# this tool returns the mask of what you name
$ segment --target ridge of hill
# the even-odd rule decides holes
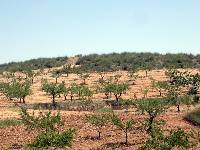
[[[33,59],[22,62],[13,62],[5,64],[1,64],[0,67],[0,71],[12,71],[10,72],[17,71],[22,71],[28,69],[26,68],[34,70],[47,68],[62,67],[63,65],[67,65],[69,64],[73,66],[79,66],[80,70],[95,71],[112,71],[119,70],[142,69],[151,69],[174,68],[196,68],[200,67],[200,55],[184,54],[185,53],[173,54],[167,53],[169,54],[149,53],[142,53],[128,52],[124,52],[122,53],[99,54],[92,54],[81,56],[83,55],[78,55],[74,57],[65,57],[47,58],[43,58]]]

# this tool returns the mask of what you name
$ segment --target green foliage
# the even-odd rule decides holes
[[[190,81],[188,81],[189,83],[187,84],[191,85],[190,90],[188,92],[189,95],[194,95],[198,94],[198,90],[200,86],[200,76],[198,73],[194,75],[190,75],[188,80]]]
[[[48,149],[48,147],[53,147],[62,148],[66,146],[71,147],[72,145],[72,141],[74,137],[74,134],[75,130],[73,129],[68,129],[68,130],[61,132],[63,133],[57,133],[59,132],[52,131],[45,133],[43,133],[39,134],[39,135],[32,143],[27,145],[27,149]]]
[[[99,90],[100,92],[105,93],[105,94],[107,97],[108,98],[109,94],[111,95],[112,93],[115,97],[117,102],[119,101],[119,99],[122,95],[122,94],[126,93],[126,92],[129,88],[129,84],[125,83],[119,83],[111,81],[106,81],[108,82],[104,82],[100,85]]]
[[[87,122],[95,126],[97,130],[98,134],[98,137],[100,140],[101,136],[101,132],[103,131],[101,131],[103,127],[107,125],[110,121],[110,111],[104,110],[99,110],[95,112],[95,114],[90,115],[86,115],[85,119],[86,121]]]
[[[169,134],[168,135],[164,135],[164,133],[160,130],[158,129],[154,135],[156,136],[152,137],[146,141],[144,145],[139,148],[141,150],[173,150],[171,149],[176,148],[187,149],[192,146],[191,145],[189,140],[189,136],[188,134],[184,132],[185,131],[181,129],[175,130],[171,130]]]
[[[28,113],[26,108],[22,108],[21,111],[21,119],[24,125],[25,125],[29,128],[32,129],[36,129],[47,132],[49,131],[56,130],[55,126],[58,125],[62,125],[61,118],[59,112],[57,115],[53,116],[52,116],[51,112],[45,113],[46,114],[40,113],[37,117],[33,112],[33,115],[31,115]]]
[[[42,84],[42,90],[46,92],[48,94],[52,96],[52,102],[54,106],[55,104],[55,100],[56,96],[57,96],[62,93],[63,93],[63,83],[57,84],[59,83],[49,83],[46,81],[45,80]]]
[[[158,88],[160,95],[161,97],[162,95],[162,90],[167,90],[168,88],[168,83],[165,81],[159,81],[155,83],[157,84],[155,85],[157,89]]]
[[[70,95],[70,99],[73,100],[73,97],[76,96],[74,95],[78,93],[78,90],[77,86],[79,86],[75,83],[72,83],[70,87],[68,87],[68,91]]]
[[[180,54],[166,54],[164,55],[156,53],[133,53],[123,52],[125,53],[117,54],[119,53],[104,54],[102,55],[94,54],[83,56],[78,60],[77,65],[81,65],[82,70],[96,71],[101,72],[102,70],[106,71],[125,70],[131,70],[132,68],[140,70],[142,68],[147,69],[151,69],[172,68],[192,68],[197,67],[200,63],[200,59],[199,55],[195,56],[194,55]]]
[[[37,137],[32,143],[27,145],[27,149],[48,149],[48,147],[63,147],[67,146],[70,147],[72,146],[72,142],[74,135],[75,130],[70,128],[60,133],[57,128],[58,126],[63,125],[60,114],[58,112],[57,115],[51,115],[51,112],[45,113],[46,114],[40,113],[37,117],[33,112],[33,116],[28,113],[26,108],[22,108],[21,115],[21,119],[24,124],[25,125],[30,129],[35,129],[41,133],[37,136]]]
[[[39,69],[48,68],[58,67],[65,64],[68,58],[66,57],[58,57],[56,58],[44,58],[32,59],[27,61],[21,62],[13,62],[6,64],[4,64],[0,65],[0,70],[13,72],[20,71],[26,71],[28,67],[31,70],[35,70]]]
[[[195,125],[198,125],[199,127],[200,123],[200,109],[198,108],[186,114],[184,118],[188,121]]]
[[[90,77],[90,74],[89,73],[85,73],[81,72],[80,71],[79,76],[83,81],[82,85],[83,84],[86,84],[86,79]]]
[[[150,69],[173,68],[191,68],[198,67],[200,63],[200,59],[199,55],[193,56],[195,55],[187,54],[166,54],[164,55],[156,53],[131,53],[126,52],[119,54],[115,53],[98,55],[99,54],[92,54],[84,56],[78,56],[80,57],[76,65],[80,65],[79,69],[83,71],[99,71],[97,72],[105,71],[124,70],[139,69],[143,68],[145,69],[149,68]],[[0,71],[11,71],[13,72],[27,70],[25,69],[30,68],[32,70],[34,70],[46,68],[58,67],[66,64],[68,58],[66,57],[59,57],[55,58],[44,58],[34,59],[22,62],[17,62],[19,63],[13,62],[9,63],[0,65]],[[73,69],[72,68],[72,72],[76,71],[77,68]]]
[[[168,75],[170,79],[170,84],[176,86],[181,87],[179,86],[184,86],[188,84],[188,79],[189,73],[186,71],[182,72],[176,69],[169,69],[166,73],[167,77]]]
[[[112,118],[112,122],[118,129],[122,130],[125,134],[125,144],[128,144],[128,133],[131,128],[132,130],[132,128],[135,123],[132,119],[125,121],[119,118],[117,115],[113,114]]]
[[[15,98],[20,99],[20,103],[22,99],[24,104],[25,102],[25,97],[31,94],[31,84],[29,80],[19,81],[16,79],[12,79],[11,81],[7,83],[1,82],[0,85],[0,90],[7,98],[11,100],[11,99]]]
[[[5,120],[0,120],[0,128],[4,127],[13,126],[21,125],[23,123],[19,120],[15,119],[3,119]]]
[[[153,99],[145,99],[141,100],[136,103],[138,110],[142,111],[142,113],[146,113],[148,115],[147,124],[146,123],[147,127],[146,130],[148,133],[152,133],[151,132],[154,127],[155,123],[155,118],[162,113],[168,108],[168,101],[164,100],[166,99],[160,98],[155,98]]]
[[[75,83],[73,83],[69,88],[68,86],[68,90],[67,88],[69,95],[70,93],[71,101],[75,95],[78,95],[79,99],[86,99],[90,100],[89,99],[93,94],[93,93],[89,88],[88,86],[84,85],[78,85]]]

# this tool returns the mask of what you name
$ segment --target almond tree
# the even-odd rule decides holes
[[[20,98],[20,103],[22,98],[22,102],[25,103],[25,100],[26,96],[30,95],[31,93],[31,85],[30,81],[26,80],[25,82],[21,83],[18,90],[19,92],[18,91],[18,96],[16,96]]]
[[[62,73],[67,74],[67,78],[72,71],[71,65],[66,65],[68,66],[64,66],[62,69]]]
[[[130,81],[134,82],[132,84],[134,85],[135,84],[135,80],[138,78],[138,74],[136,74],[137,69],[136,71],[136,69],[131,69],[133,70],[128,71],[128,76],[130,80]]]
[[[137,105],[136,103],[138,110],[139,110],[147,114],[148,116],[147,123],[147,127],[146,131],[149,133],[151,133],[153,128],[154,128],[155,120],[156,117],[162,113],[168,108],[168,104],[166,100],[164,99],[159,98],[156,98],[152,99],[143,99],[137,102]]]
[[[110,82],[109,87],[111,91],[111,94],[112,92],[115,97],[118,104],[119,101],[119,98],[123,95],[121,94],[127,93],[125,92],[129,89],[129,85],[126,83],[111,83]]]
[[[21,119],[24,125],[28,127],[28,129],[34,130],[37,132],[39,132],[39,135],[34,139],[32,143],[28,144],[26,148],[24,149],[49,149],[50,147],[59,148],[63,148],[66,146],[71,147],[74,136],[75,130],[72,128],[70,128],[61,132],[56,128],[59,126],[63,126],[63,122],[59,113],[55,114],[57,115],[52,115],[51,112],[45,113],[40,112],[39,115],[34,115],[36,114],[30,115],[27,111],[27,109],[23,108],[21,110]]]
[[[125,134],[125,143],[127,146],[128,142],[128,133],[135,123],[132,119],[125,121],[119,118],[117,115],[113,114],[112,118],[112,122],[118,129],[122,130]]]
[[[103,113],[99,113],[95,112],[97,113],[90,115],[86,115],[85,120],[89,123],[95,126],[98,133],[98,139],[101,139],[102,128],[106,126],[110,121],[110,115],[108,114]]]
[[[68,87],[67,91],[68,89],[68,93],[70,96],[70,100],[72,101],[75,95],[78,94],[78,90],[77,86],[79,86],[75,83],[72,83],[70,87]]]
[[[63,85],[62,84],[52,83],[44,82],[46,83],[43,83],[42,87],[43,91],[44,91],[48,94],[52,96],[52,102],[53,106],[57,105],[55,104],[55,100],[56,96],[57,96],[63,92],[62,89]]]
[[[88,73],[81,73],[83,72],[79,73],[79,76],[83,81],[82,85],[83,83],[85,86],[86,82],[86,79],[90,77],[90,74]]]
[[[168,86],[168,83],[165,81],[160,81],[156,82],[156,88],[157,88],[159,92],[159,96],[162,96],[162,90],[167,90]]]
[[[60,70],[54,70],[52,73],[52,78],[53,76],[56,80],[55,84],[56,83],[57,84],[58,83],[58,79],[62,74]]]
[[[34,81],[35,76],[37,75],[33,70],[29,69],[28,69],[24,71],[23,71],[26,75],[26,79],[31,79],[32,84]]]

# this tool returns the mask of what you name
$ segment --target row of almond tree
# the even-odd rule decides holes
[[[66,101],[69,96],[71,101],[75,98],[80,99],[91,99],[94,94],[100,93],[104,94],[107,99],[111,98],[112,94],[115,98],[117,104],[120,104],[120,100],[122,99],[122,95],[126,93],[139,77],[133,69],[128,75],[129,80],[123,82],[119,80],[121,76],[119,75],[106,79],[104,73],[99,73],[100,78],[98,80],[95,85],[95,87],[91,88],[86,84],[86,80],[90,75],[87,73],[79,73],[81,79],[83,79],[83,83],[79,84],[75,83],[71,83],[70,85],[66,85],[64,81],[60,83],[56,82],[50,82],[46,79],[42,79],[41,84],[42,85],[41,89],[45,92],[52,97],[52,104],[55,105],[56,103],[55,101],[56,97],[63,95]],[[143,98],[146,98],[151,90],[155,90],[159,93],[158,97],[168,97],[173,104],[177,106],[177,110],[180,111],[180,106],[182,103],[190,105],[199,101],[198,91],[200,86],[200,74],[192,74],[187,71],[183,72],[176,70],[169,70],[165,72],[169,79],[165,81],[156,81],[153,77],[149,77],[151,80],[151,86],[145,88],[141,91],[143,94]],[[31,94],[31,86],[33,82],[33,78],[37,75],[32,71],[25,74],[25,77],[15,77],[14,75],[10,76],[7,75],[8,80],[0,82],[0,92],[4,95],[10,100],[14,99],[18,99],[24,103],[25,103],[25,97]],[[133,99],[139,99],[135,93]],[[54,70],[52,74],[54,74]]]

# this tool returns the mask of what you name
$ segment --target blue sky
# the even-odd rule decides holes
[[[200,53],[200,0],[0,0],[0,63],[25,60],[30,58],[45,57],[68,56],[77,54],[100,53],[131,51],[139,52],[143,51],[147,51],[164,53],[168,52],[175,53],[182,52],[195,54]]]

